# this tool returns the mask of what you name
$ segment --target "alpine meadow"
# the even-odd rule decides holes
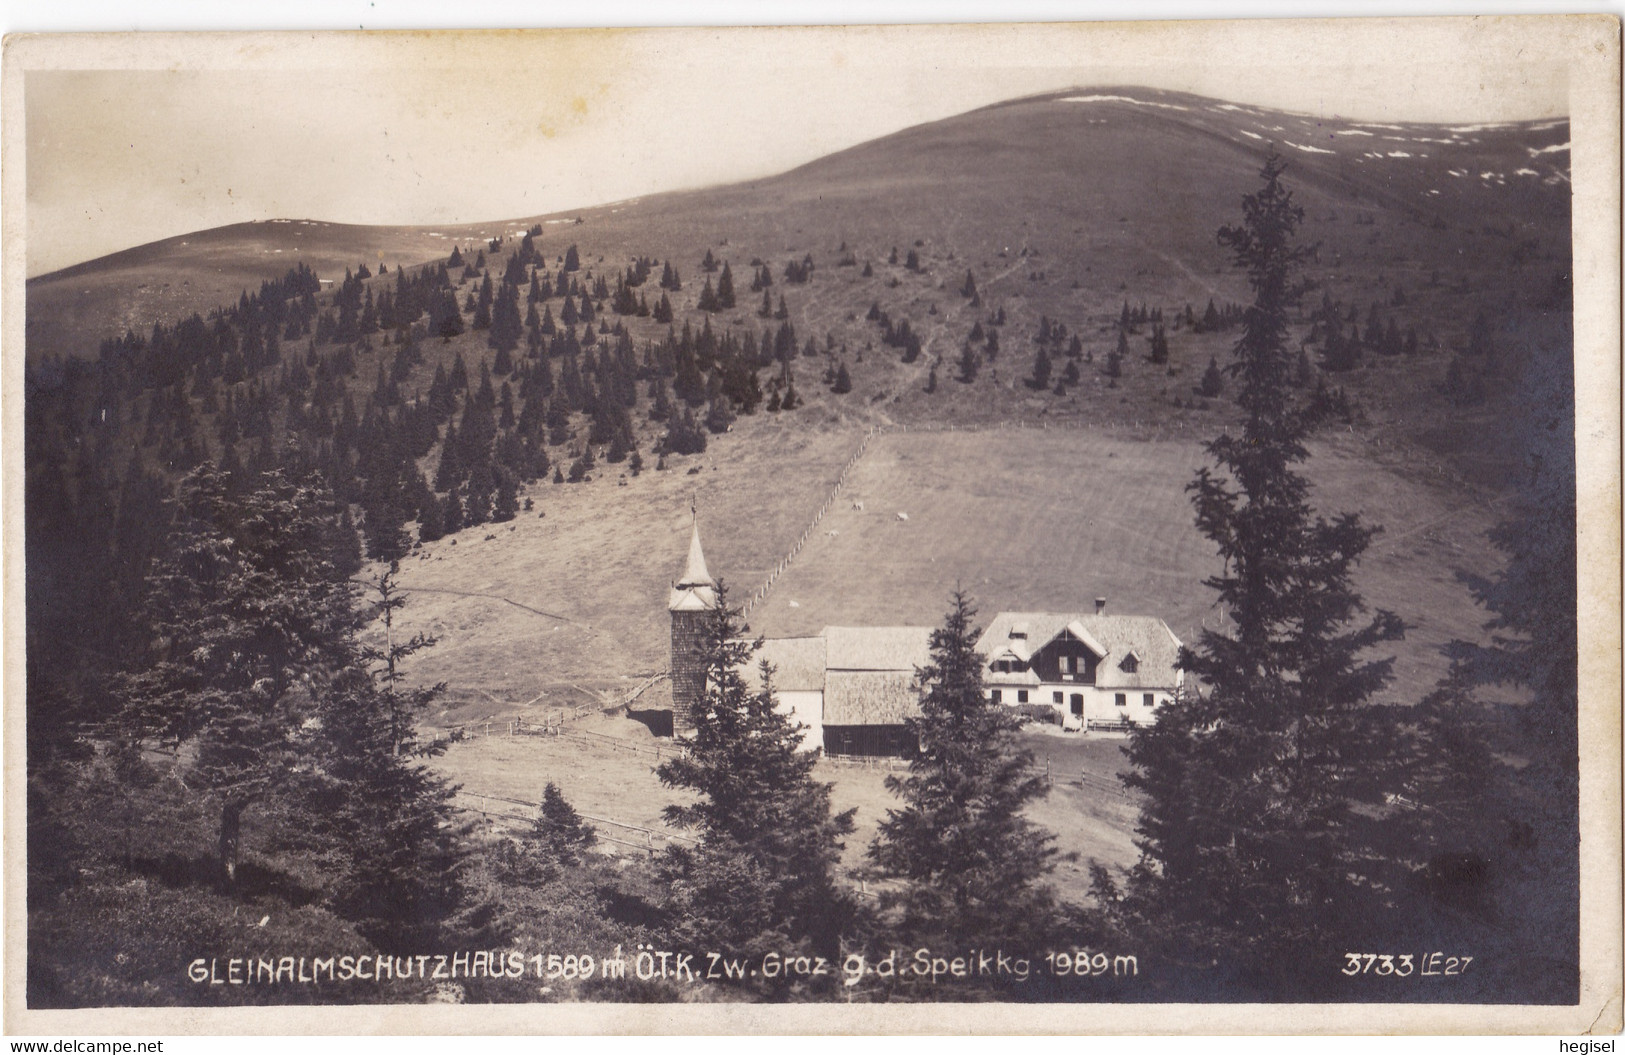
[[[772,177],[483,224],[381,227],[282,217],[186,233],[29,279],[26,332],[27,999],[29,1008],[454,1002],[1245,1002],[1575,1004],[1580,999],[1580,799],[1572,215],[1567,118],[1450,125],[1318,117],[1146,87],[1094,85],[1017,98],[865,142]]]

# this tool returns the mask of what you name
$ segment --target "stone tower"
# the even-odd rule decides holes
[[[706,631],[706,625],[717,604],[716,584],[708,572],[701,547],[696,512],[687,563],[682,576],[673,586],[668,607],[671,624],[671,682],[673,733],[678,736],[694,728],[693,713],[704,692],[705,672],[700,650]]]

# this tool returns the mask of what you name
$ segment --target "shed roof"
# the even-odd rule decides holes
[[[912,672],[831,670],[826,674],[823,725],[895,725],[920,714],[918,684]]]
[[[775,689],[785,691],[819,691],[824,689],[826,641],[821,637],[766,639],[746,666],[745,675],[747,684],[752,692],[759,691],[761,665],[764,660],[773,667],[772,683]]]
[[[819,635],[827,641],[826,665],[829,670],[876,671],[901,671],[911,675],[915,669],[929,664],[931,627],[902,626],[890,627],[846,627],[826,626]]]

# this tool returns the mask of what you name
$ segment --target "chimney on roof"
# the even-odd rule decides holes
[[[1099,615],[1103,614],[1106,606],[1106,599],[1103,597],[1097,597],[1095,600],[1095,613]]]

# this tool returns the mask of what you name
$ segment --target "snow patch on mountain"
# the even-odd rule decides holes
[[[1069,96],[1059,99],[1060,102],[1119,102],[1178,111],[1189,111],[1190,107],[1170,103],[1158,102],[1119,95],[1086,95],[1084,96]]]

